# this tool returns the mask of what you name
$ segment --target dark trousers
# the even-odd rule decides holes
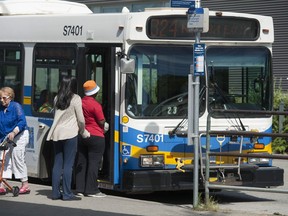
[[[75,137],[70,139],[57,141],[58,142],[53,142],[54,152],[54,164],[52,172],[52,198],[58,198],[62,196],[63,199],[69,199],[74,195],[71,190],[72,172],[73,166],[75,161],[75,157],[77,149],[77,144],[78,140],[77,136]],[[62,191],[63,189],[62,195],[60,190],[61,180],[61,175],[62,177]]]
[[[76,191],[81,193],[88,194],[95,194],[99,192],[97,178],[98,180],[98,172],[101,162],[102,158],[105,148],[105,137],[92,136],[86,139],[79,138],[81,139],[78,145],[78,151],[76,165]]]

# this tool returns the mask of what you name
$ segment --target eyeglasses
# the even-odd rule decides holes
[[[1,99],[5,100],[9,98],[11,96],[2,96],[4,97],[0,97],[0,100],[3,100]]]

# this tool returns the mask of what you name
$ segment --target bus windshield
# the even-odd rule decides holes
[[[185,116],[187,114],[188,84],[188,75],[190,72],[190,66],[193,62],[193,46],[172,46],[141,45],[134,45],[128,55],[136,60],[136,70],[134,74],[130,74],[127,78],[126,101],[127,112],[132,116],[139,117],[158,117],[177,118]]]
[[[193,62],[193,46],[177,46],[135,45],[131,49],[129,54],[130,58],[134,58],[136,62],[136,69],[134,74],[127,75],[126,98],[126,109],[128,114],[132,117],[149,118],[153,117],[158,118],[182,118],[187,116],[188,98],[188,75],[190,72],[190,67]],[[208,79],[208,94],[206,94],[205,77],[200,76],[200,86],[199,99],[200,103],[199,112],[200,116],[204,113],[206,106],[206,96],[209,97],[208,102],[209,108],[218,109],[250,109],[267,110],[271,109],[271,93],[272,85],[269,81],[271,74],[271,56],[268,48],[258,47],[208,47],[206,54],[206,60]]]
[[[230,109],[253,110],[271,110],[272,104],[271,59],[270,51],[266,48],[262,47],[211,47],[207,49],[207,57],[206,61],[208,73],[209,93],[209,104],[211,109]]]

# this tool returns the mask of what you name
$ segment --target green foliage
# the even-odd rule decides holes
[[[209,196],[209,198],[208,203],[205,203],[205,196],[201,193],[199,193],[198,196],[198,205],[196,206],[194,206],[194,210],[199,211],[210,211],[217,212],[217,211],[219,208],[219,206],[217,202],[214,198],[215,197]]]
[[[284,110],[286,110],[288,106],[288,93],[283,91],[280,86],[276,89],[274,85],[274,103],[273,107],[275,111],[280,109],[279,108],[279,107],[282,102],[284,106]],[[288,143],[286,138],[282,138],[278,137],[273,140],[272,145],[273,152],[278,153],[283,153],[288,152]],[[277,115],[276,114],[273,118],[273,132],[275,133],[279,133],[279,116]],[[288,131],[288,116],[284,116],[284,119],[282,127],[282,132],[280,133],[287,133]],[[278,85],[281,86],[281,83]]]

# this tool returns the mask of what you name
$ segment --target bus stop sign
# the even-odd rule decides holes
[[[192,31],[195,32],[208,32],[209,28],[209,9],[207,8],[198,8],[190,7],[187,12],[188,17],[187,24],[187,28]]]

